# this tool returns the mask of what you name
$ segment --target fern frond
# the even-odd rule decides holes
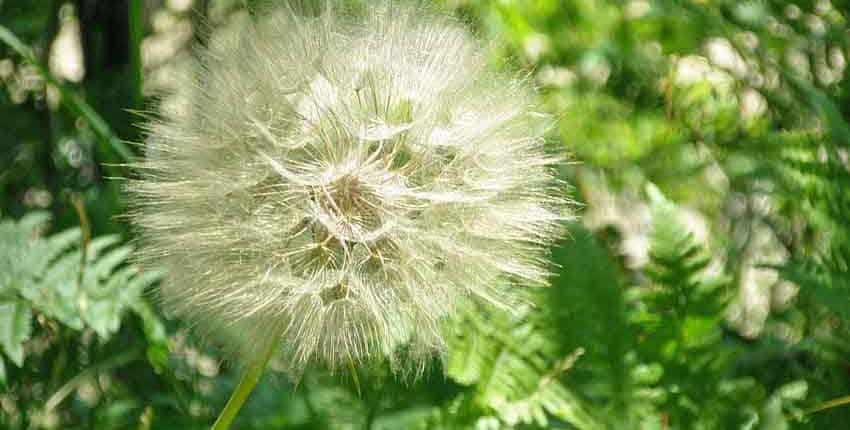
[[[81,232],[77,227],[46,237],[42,235],[49,221],[49,215],[43,212],[32,212],[18,221],[6,220],[0,222],[0,342],[7,357],[19,367],[24,361],[24,344],[31,334],[31,321],[34,313],[40,313],[75,330],[90,328],[105,340],[119,329],[122,314],[127,310],[138,308],[144,289],[160,279],[160,273],[152,271],[142,272],[135,266],[126,264],[133,248],[121,245],[119,236],[106,236],[94,238],[84,250],[79,247]],[[82,259],[82,252],[86,252],[86,258]]]
[[[582,400],[560,382],[559,377],[570,369],[575,361],[582,353],[580,349],[558,360],[553,360],[559,348],[552,335],[535,322],[539,319],[539,309],[529,305],[507,312],[489,308],[484,305],[470,305],[453,324],[464,329],[456,330],[449,340],[449,359],[447,365],[447,374],[458,383],[470,386],[472,391],[465,400],[480,411],[478,420],[495,420],[508,428],[523,425],[548,426],[552,420],[567,422],[579,429],[602,429],[603,425],[582,405]]]

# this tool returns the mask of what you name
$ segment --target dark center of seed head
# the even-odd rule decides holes
[[[331,195],[339,210],[345,213],[358,209],[361,205],[360,201],[363,196],[363,187],[360,181],[356,176],[350,175],[345,175],[337,180],[333,185],[331,191]]]

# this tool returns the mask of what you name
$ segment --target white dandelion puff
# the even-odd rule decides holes
[[[316,16],[304,17],[288,11],[265,14],[239,34],[218,40],[198,56],[194,73],[179,84],[178,95],[187,101],[184,108],[148,125],[147,153],[127,187],[133,197],[133,221],[143,231],[145,256],[169,269],[160,293],[167,307],[239,354],[252,356],[272,341],[295,372],[314,362],[333,367],[379,357],[397,363],[401,353],[415,363],[441,349],[440,323],[461,300],[472,299],[507,305],[511,295],[498,287],[505,278],[521,284],[546,284],[545,248],[558,235],[568,207],[551,170],[558,159],[544,154],[542,135],[549,120],[535,110],[535,96],[527,81],[488,70],[481,46],[457,21],[420,6],[380,3],[354,13],[333,6]]]

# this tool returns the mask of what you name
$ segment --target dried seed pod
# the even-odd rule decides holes
[[[185,106],[150,124],[146,159],[137,165],[138,178],[127,182],[133,199],[132,221],[142,230],[147,257],[167,267],[169,274],[160,291],[167,306],[237,353],[252,356],[264,343],[276,342],[295,373],[313,361],[333,367],[377,357],[397,362],[402,350],[407,362],[417,363],[441,349],[440,322],[463,299],[506,304],[512,294],[497,287],[504,278],[534,284],[546,284],[545,248],[558,234],[568,207],[550,169],[558,160],[544,154],[542,137],[548,119],[534,109],[535,95],[526,81],[488,70],[480,44],[453,18],[421,6],[378,2],[355,12],[336,6],[308,18],[285,10],[264,14],[237,35],[217,39],[197,60],[196,72],[178,85]]]

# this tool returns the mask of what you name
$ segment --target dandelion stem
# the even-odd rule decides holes
[[[262,355],[258,356],[258,360],[246,367],[243,376],[217,419],[210,430],[227,430],[235,418],[257,384],[260,380],[265,368],[275,349],[276,342],[270,341]]]

